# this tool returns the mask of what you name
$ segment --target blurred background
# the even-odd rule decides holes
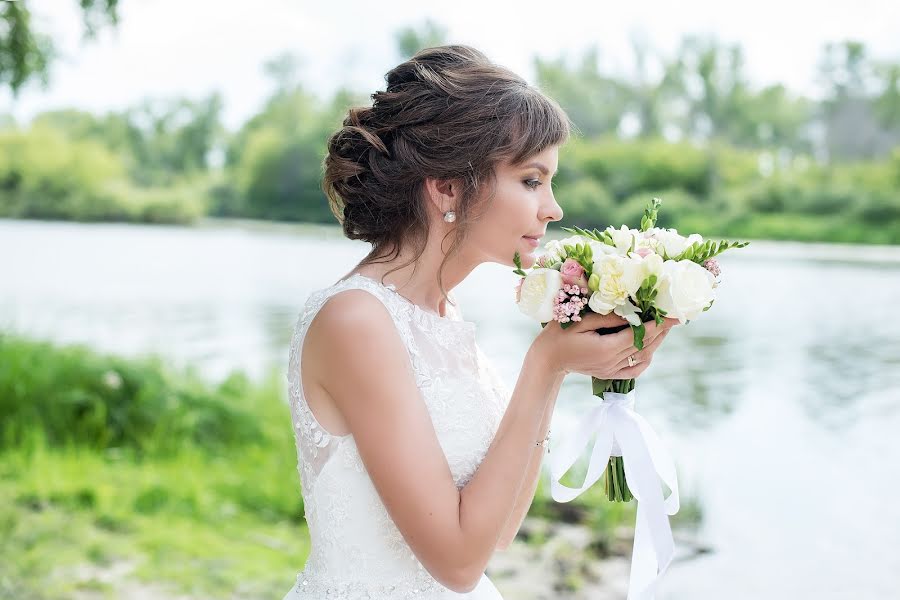
[[[882,1],[713,3],[455,2],[452,10],[404,0],[382,5],[261,0],[252,4],[186,0],[0,0],[0,599],[282,598],[309,553],[285,384],[288,346],[297,315],[310,292],[332,285],[366,254],[369,245],[344,239],[319,187],[325,140],[351,106],[369,103],[385,72],[425,46],[470,43],[558,100],[579,129],[561,152],[554,191],[566,214],[559,226],[636,225],[649,198],[661,197],[659,226],[752,244],[720,256],[723,273],[715,308],[669,337],[638,384],[638,408],[665,440],[678,465],[683,508],[673,519],[678,552],[657,596],[662,600],[887,598],[900,596],[900,508],[896,473],[900,460],[900,323],[894,310],[900,303],[900,5]],[[625,598],[635,507],[607,503],[602,482],[569,504],[551,501],[546,470],[517,542],[493,558],[487,572],[506,598]],[[455,290],[465,319],[476,323],[479,343],[512,389],[536,326],[514,308],[512,269],[485,263]],[[588,377],[570,376],[563,386],[551,429],[560,436],[593,401]],[[477,302],[486,289],[508,302]]]

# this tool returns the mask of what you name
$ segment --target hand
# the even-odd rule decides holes
[[[626,320],[613,313],[606,315],[589,312],[578,322],[565,329],[556,321],[548,322],[532,344],[532,350],[541,357],[541,362],[555,374],[581,373],[601,379],[635,379],[649,366],[654,353],[673,326],[680,324],[677,319],[665,318],[660,326],[653,320],[645,322],[644,348],[638,351],[634,346],[634,334]],[[600,334],[596,330],[604,330],[608,328],[622,329],[614,333]],[[627,357],[632,354],[636,363],[633,367],[628,367]]]

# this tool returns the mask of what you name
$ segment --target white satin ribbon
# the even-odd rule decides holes
[[[680,509],[677,477],[673,461],[657,435],[643,418],[634,411],[635,389],[626,394],[606,392],[599,406],[595,407],[572,431],[560,436],[560,442],[550,451],[551,497],[558,502],[570,501],[592,486],[606,470],[610,456],[622,456],[627,484],[638,505],[629,586],[628,600],[653,600],[657,585],[671,563],[674,552],[674,542],[667,515],[674,515]],[[580,488],[570,488],[560,483],[562,476],[571,468],[587,446],[594,432],[596,437],[584,483]],[[672,491],[667,498],[663,498],[661,479]]]

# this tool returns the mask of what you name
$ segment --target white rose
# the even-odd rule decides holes
[[[663,229],[653,228],[652,239],[657,240],[657,251],[664,251],[666,258],[673,258],[680,255],[687,247],[697,242],[703,243],[702,236],[695,233],[685,237],[677,233],[677,229]]]
[[[644,257],[635,252],[631,252],[628,258],[628,267],[626,270],[626,287],[632,297],[636,297],[638,289],[642,286],[645,280],[652,275],[656,275],[657,279],[657,287],[661,277],[664,261],[658,254],[651,253]]]
[[[588,305],[591,310],[600,314],[608,314],[612,312],[624,318],[634,325],[641,325],[641,320],[637,312],[637,308],[630,299],[631,293],[630,288],[642,268],[637,261],[614,254],[604,255],[593,262],[592,275],[597,275],[599,282],[599,288],[589,298]]]
[[[597,257],[608,254],[618,254],[617,248],[608,244],[604,242],[599,242],[594,240],[590,240],[589,244],[591,248],[593,257]]]
[[[563,261],[565,257],[565,252],[560,241],[558,240],[551,240],[544,245],[546,252],[546,256],[550,264]]]
[[[549,262],[562,262],[567,258],[568,254],[564,247],[566,245],[576,246],[579,243],[585,243],[589,240],[579,235],[575,235],[559,240],[552,240],[543,245],[547,252],[547,257],[553,259]]]
[[[619,253],[624,256],[631,250],[633,244],[637,244],[642,235],[639,231],[633,229],[629,229],[626,225],[622,225],[620,229],[616,229],[611,226],[607,227],[606,231],[611,237]]]
[[[703,267],[689,260],[676,261],[667,259],[663,264],[661,277],[655,302],[656,306],[666,312],[668,318],[678,318],[682,324],[694,318],[710,305],[714,298],[715,276]]]
[[[577,234],[563,239],[560,242],[564,245],[568,245],[575,246],[579,243],[583,243],[589,239]]]
[[[562,287],[562,276],[558,270],[546,268],[532,269],[521,285],[520,296],[518,307],[522,313],[543,323],[553,320],[553,311],[556,297]]]

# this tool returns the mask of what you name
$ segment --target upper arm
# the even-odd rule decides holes
[[[307,343],[314,344],[314,371],[317,381],[330,395],[352,434],[364,465],[387,511],[408,544],[425,568],[442,584],[456,591],[469,590],[469,566],[466,561],[459,521],[459,493],[412,372],[408,352],[390,315],[380,300],[365,290],[352,289],[335,294],[320,309],[307,332]]]

